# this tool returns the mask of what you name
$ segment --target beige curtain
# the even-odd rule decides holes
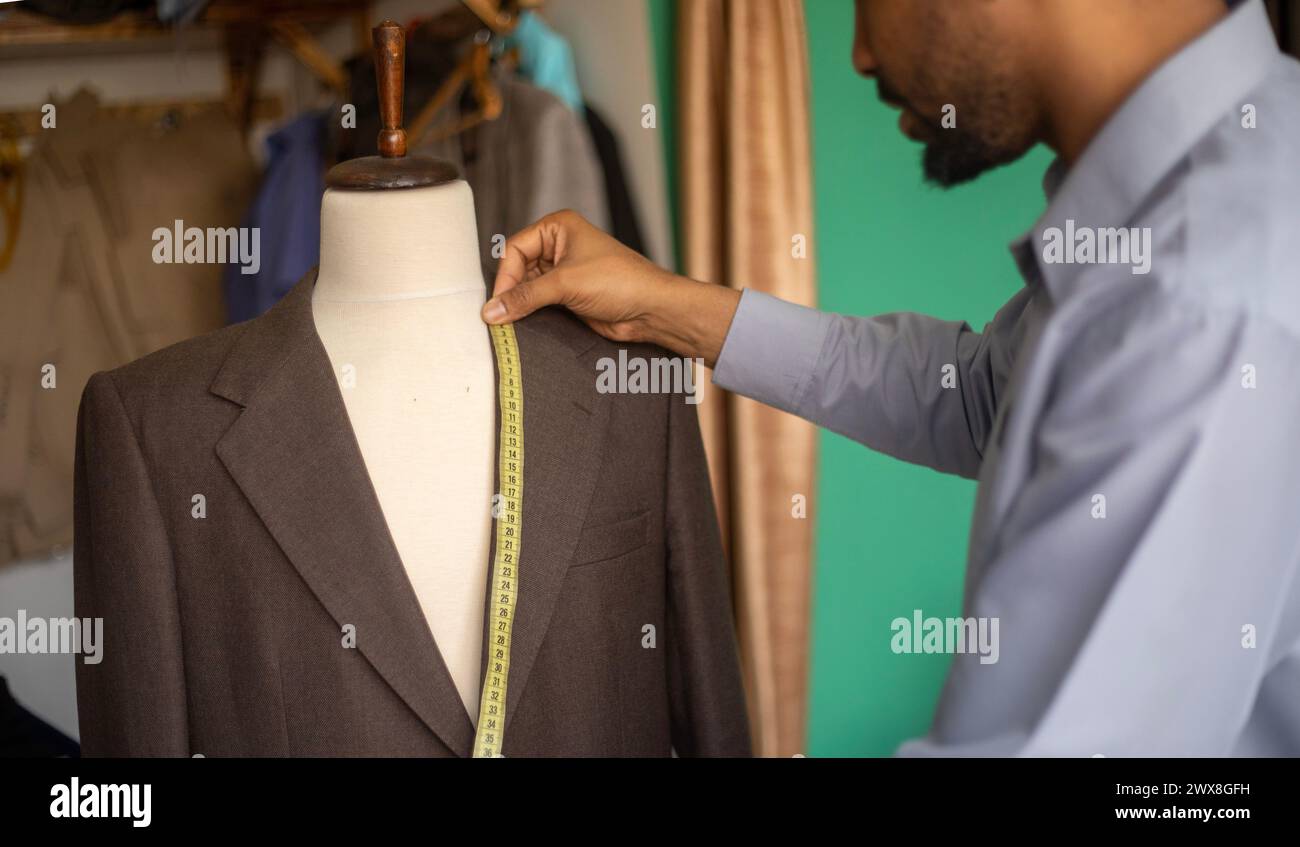
[[[802,0],[677,0],[684,273],[693,278],[763,292],[797,303],[815,305],[809,128],[809,77]],[[739,633],[756,753],[768,756],[790,756],[804,751],[808,668],[815,432],[811,426],[791,416],[720,391],[704,381],[700,416],[720,518],[733,567]]]

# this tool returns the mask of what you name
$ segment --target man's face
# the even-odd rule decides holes
[[[990,169],[1012,161],[1024,154],[1037,140],[1039,121],[1029,86],[1017,67],[1023,44],[1023,25],[1015,17],[1025,10],[1022,0],[856,0],[856,27],[853,52],[854,67],[865,76],[876,78],[881,99],[902,110],[899,127],[907,136],[925,144],[923,162],[926,179],[945,187],[968,181]]]

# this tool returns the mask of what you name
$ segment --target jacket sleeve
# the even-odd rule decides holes
[[[967,324],[905,312],[866,317],[853,317],[818,311],[751,290],[745,290],[716,364],[713,381],[721,387],[798,416],[895,458],[970,478],[978,476],[985,444],[997,413],[997,401],[1010,374],[1015,348],[1024,332],[1019,320],[1032,294],[1026,286],[1007,302],[980,334]]]
[[[666,629],[673,749],[682,757],[752,756],[745,695],[740,669],[730,586],[695,405],[686,403],[681,394],[669,394],[668,465],[666,488],[666,539],[668,574]]]
[[[76,667],[78,707],[82,750],[84,756],[185,756],[189,754],[187,709],[178,603],[171,550],[161,511],[137,438],[111,376],[103,372],[93,375],[84,390],[78,415],[74,511],[74,604],[77,617],[103,619],[98,663],[89,663],[80,655]]]

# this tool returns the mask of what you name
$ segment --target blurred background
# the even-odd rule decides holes
[[[922,185],[918,147],[899,135],[895,115],[851,68],[852,0],[380,0],[209,0],[25,0],[0,9],[0,618],[72,616],[71,498],[76,409],[86,378],[169,344],[261,313],[317,262],[323,172],[337,161],[373,153],[378,122],[369,28],[386,18],[408,26],[405,122],[415,151],[456,160],[474,189],[485,274],[494,268],[490,242],[557,208],[574,208],[653,260],[697,278],[855,315],[912,310],[982,326],[1020,283],[1004,247],[1041,212],[1045,150],[949,193]],[[730,562],[756,753],[772,756],[876,756],[927,730],[949,656],[892,654],[890,621],[918,609],[940,617],[958,614],[974,483],[897,462],[748,401],[707,390],[699,411]],[[77,730],[73,656],[0,653],[0,754],[75,754]],[[261,227],[258,273],[212,263],[158,264],[151,233],[178,220],[199,227]],[[1300,10],[1295,0],[1269,0],[1281,43],[1294,54],[1300,44]]]

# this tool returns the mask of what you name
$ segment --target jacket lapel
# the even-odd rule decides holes
[[[512,635],[510,675],[508,680],[505,739],[509,745],[509,728],[550,622],[561,587],[583,525],[599,470],[610,413],[610,398],[596,391],[596,360],[589,353],[597,338],[569,314],[551,307],[515,324],[523,379],[524,460],[523,529],[518,583],[519,595]],[[485,612],[483,670],[487,669],[487,616]]]
[[[354,625],[358,649],[393,689],[448,747],[463,757],[472,751],[473,727],[431,633],[391,537],[369,477],[327,355],[315,329],[310,303],[316,275],[313,269],[271,311],[248,325],[210,389],[245,409],[218,443],[215,451],[290,561],[339,626]]]

